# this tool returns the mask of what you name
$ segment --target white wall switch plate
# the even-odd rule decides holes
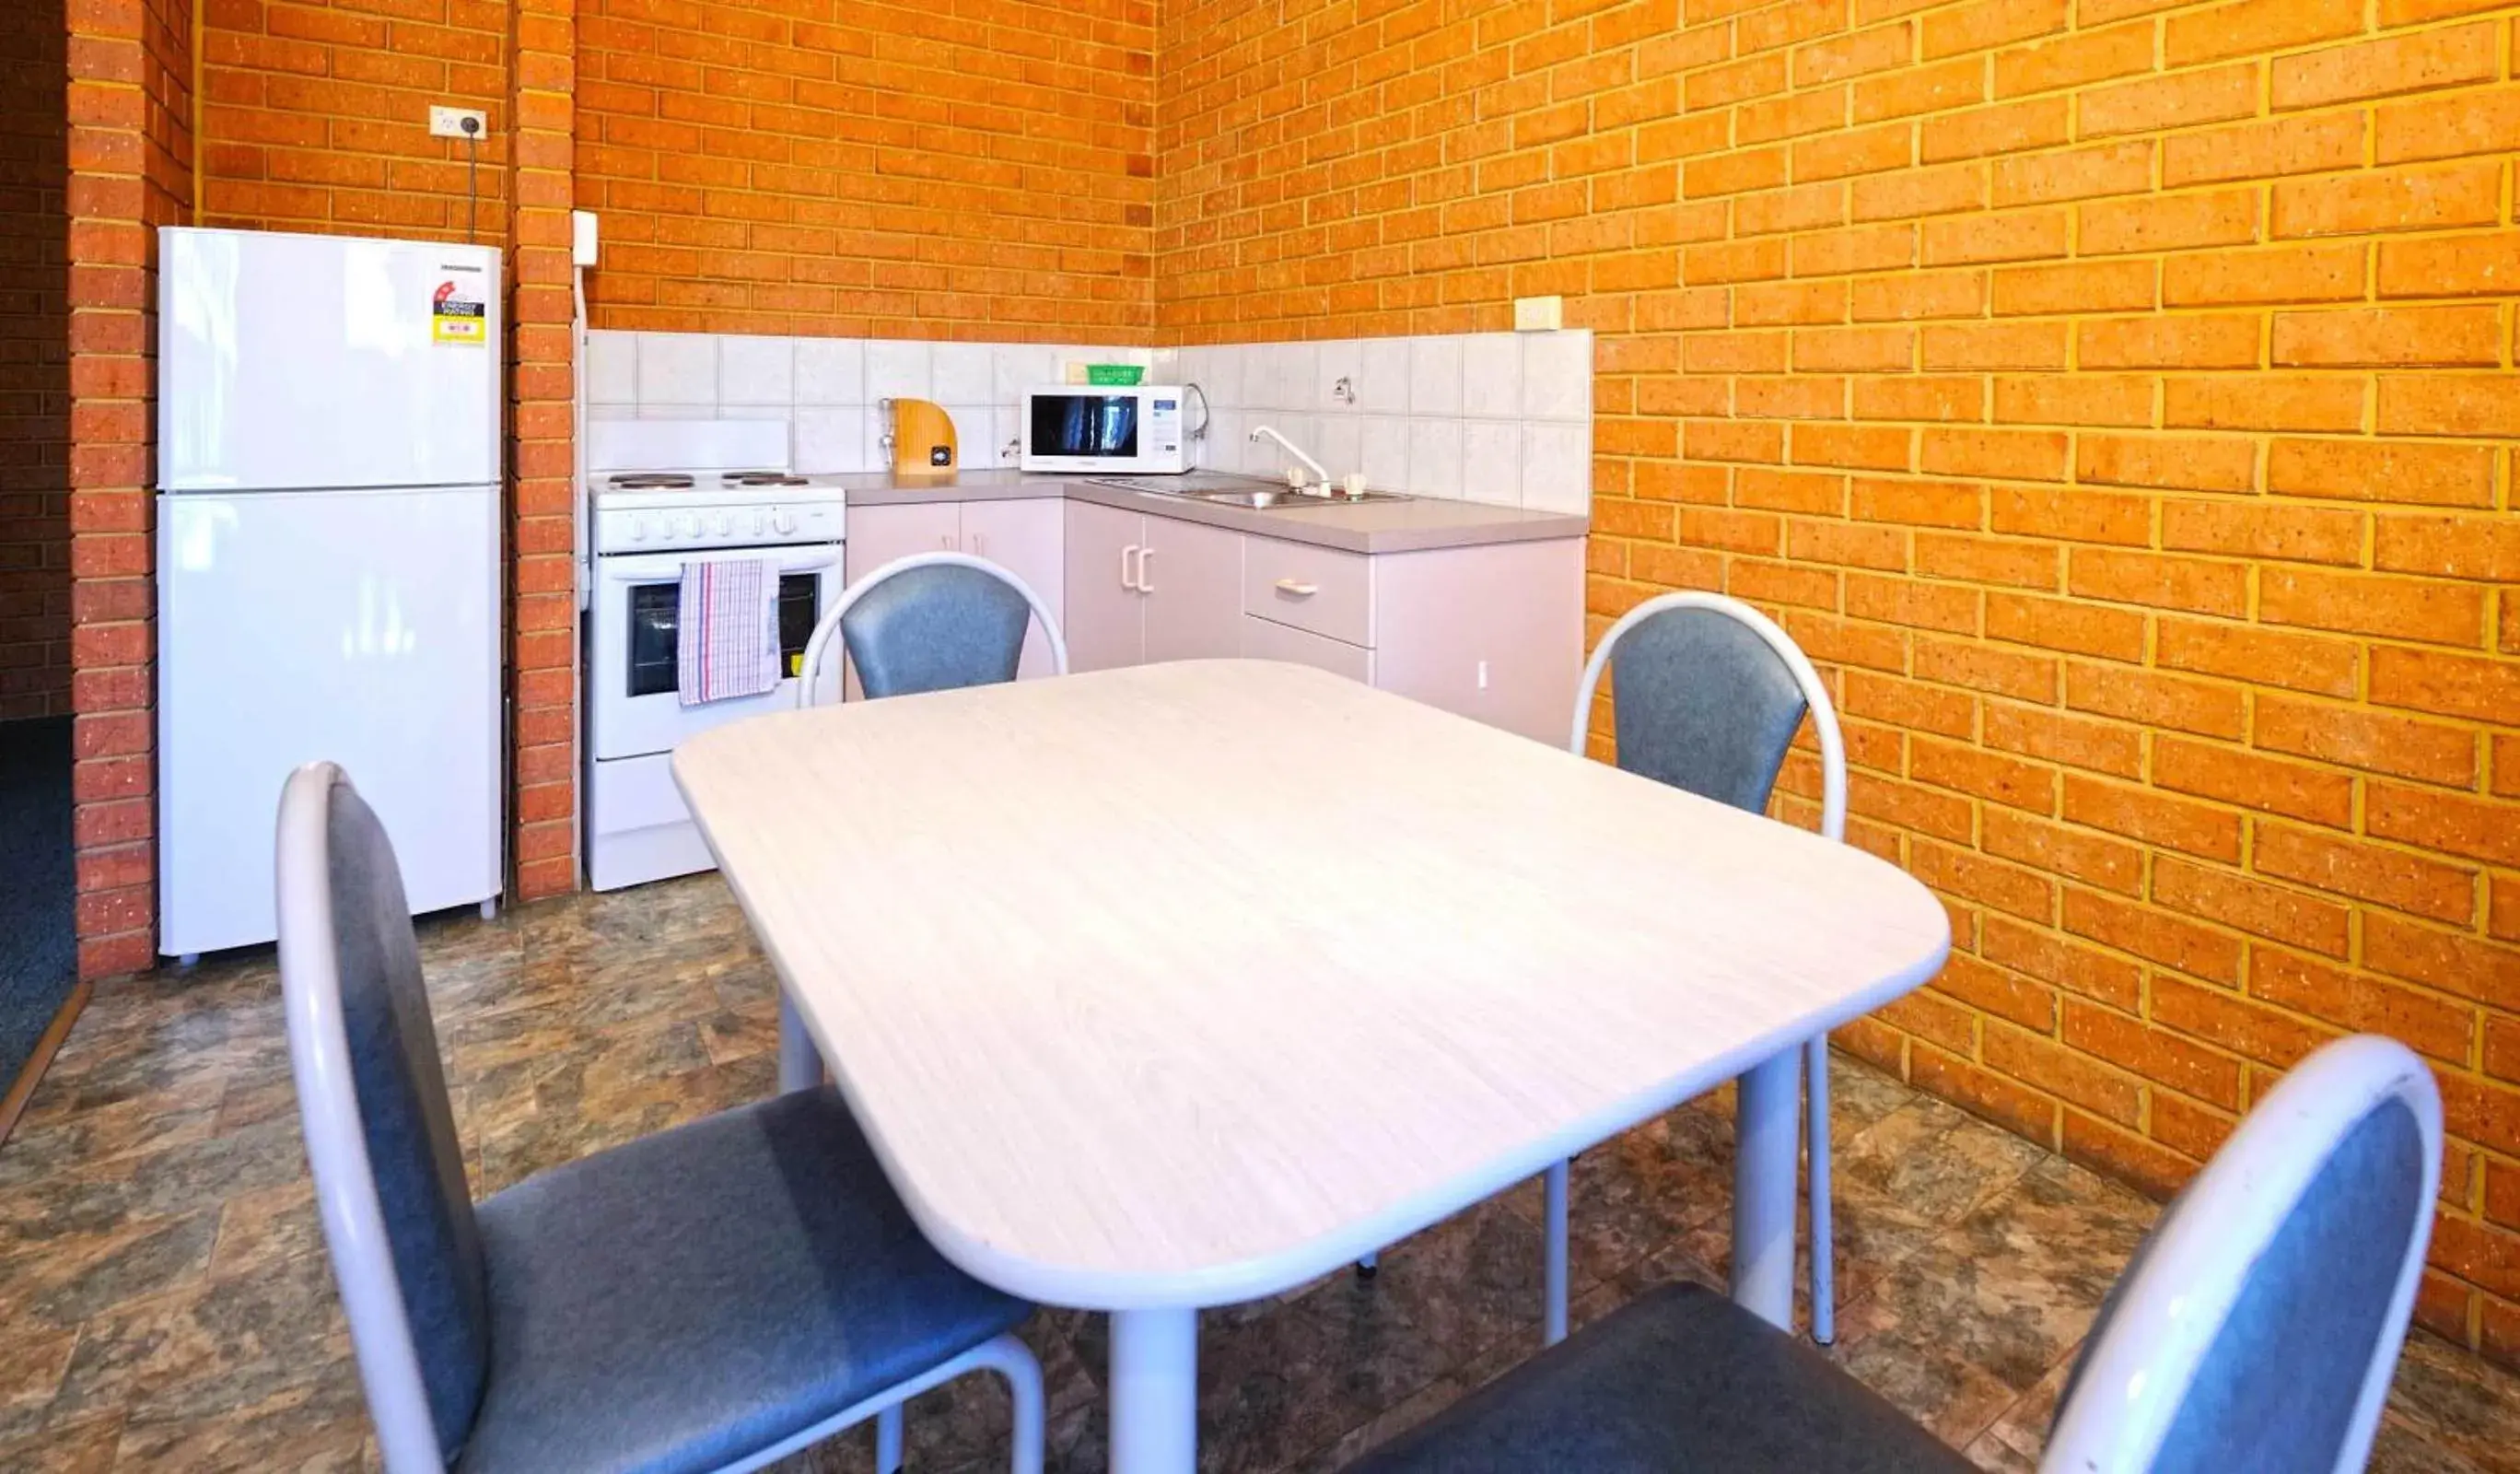
[[[581,267],[594,267],[600,264],[600,241],[599,218],[594,212],[581,209],[572,211],[572,264]]]
[[[1518,332],[1542,332],[1556,331],[1562,329],[1563,299],[1561,296],[1518,298],[1514,301],[1514,329]]]
[[[486,136],[487,131],[486,114],[480,110],[439,106],[432,106],[429,111],[429,130],[432,136],[458,138]],[[468,118],[475,126],[469,132],[463,125]]]

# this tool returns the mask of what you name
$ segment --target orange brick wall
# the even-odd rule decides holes
[[[571,892],[577,885],[577,613],[574,589],[574,313],[570,231],[575,35],[571,0],[517,0],[512,106],[516,172],[509,196],[517,205],[507,262],[511,278],[512,521],[509,526],[514,768],[512,862],[518,897],[531,898]]]
[[[66,170],[66,21],[61,0],[27,0],[0,14],[0,719],[68,714],[70,596],[68,459],[68,428]]]
[[[2520,244],[2512,219],[2514,6],[2467,0],[1527,0],[1494,5],[1207,1],[1166,6],[1158,41],[1156,282],[1159,331],[1181,341],[1503,329],[1514,295],[1565,294],[1569,323],[1598,329],[1594,628],[1658,589],[1718,587],[1769,609],[1834,674],[1853,765],[1851,839],[1911,868],[1949,900],[1957,955],[1936,985],[1843,1034],[1847,1046],[2071,1154],[2161,1189],[2184,1177],[2275,1073],[2343,1029],[2389,1031],[2436,1061],[2453,1137],[2423,1318],[2508,1360],[2520,1355],[2520,530],[2512,489],[2520,384],[2510,373]],[[1808,820],[1817,778],[1807,759],[1789,771],[1787,810]]]
[[[505,243],[511,115],[507,103],[515,0],[199,0],[203,7],[201,118],[203,225],[461,240],[472,223],[471,143],[428,135],[428,107],[437,104],[484,109],[492,126],[478,148],[478,240],[492,246]]]
[[[192,207],[192,0],[68,0],[69,466],[72,588],[71,665],[76,764],[73,783],[80,971],[90,977],[148,966],[154,959],[154,716],[153,463],[156,229],[187,219]]]
[[[1150,265],[1153,0],[947,0],[943,3],[842,3],[827,0],[578,0],[577,203],[603,215],[605,265],[591,277],[593,325],[604,328],[1015,340],[1142,338],[1151,326]]]

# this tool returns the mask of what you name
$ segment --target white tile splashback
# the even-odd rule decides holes
[[[1152,381],[1199,384],[1213,414],[1200,464],[1275,478],[1293,462],[1275,444],[1249,442],[1251,429],[1271,425],[1323,463],[1335,479],[1361,470],[1375,487],[1581,514],[1590,509],[1593,334],[1573,329],[1554,333],[1456,335],[1164,348],[614,332],[591,333],[586,379],[590,415],[616,418],[785,418],[790,422],[794,469],[812,472],[878,471],[886,426],[876,402],[894,395],[933,399],[953,417],[968,466],[1012,465],[1021,392],[1059,377],[1063,362],[1085,360],[1145,364]]]
[[[877,402],[886,397],[917,397],[937,401],[954,420],[967,466],[1014,465],[1003,448],[1015,438],[1020,394],[1026,389],[1057,380],[1068,360],[1151,364],[1153,349],[1134,347],[593,331],[590,335],[586,381],[590,415],[599,418],[785,418],[791,425],[791,466],[798,471],[824,473],[883,470],[881,438],[889,431]]]
[[[1276,478],[1293,461],[1275,445],[1249,443],[1250,430],[1268,424],[1303,447],[1338,478],[1361,470],[1375,487],[1581,514],[1590,510],[1593,336],[1589,329],[1546,333],[1459,335],[1191,346],[1156,351],[1154,377],[1200,385],[1215,418],[1204,447],[1205,465]]]

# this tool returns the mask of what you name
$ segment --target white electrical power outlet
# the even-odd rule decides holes
[[[480,137],[487,134],[486,114],[480,110],[439,106],[429,108],[429,131],[432,136],[456,138]],[[469,130],[465,125],[468,120],[473,125]]]
[[[1518,298],[1514,301],[1514,327],[1517,332],[1555,332],[1562,328],[1563,310],[1563,297],[1553,296]]]

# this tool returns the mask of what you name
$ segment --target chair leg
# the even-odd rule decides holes
[[[1013,1333],[1005,1333],[979,1349],[984,1359],[1008,1379],[1012,1409],[1012,1474],[1043,1474],[1046,1457],[1046,1393],[1042,1368],[1027,1345]]]
[[[1827,1038],[1824,1033],[1807,1043],[1806,1075],[1811,1250],[1812,1335],[1816,1343],[1824,1347],[1834,1342],[1834,1290]]]
[[[1548,1169],[1545,1177],[1544,1234],[1545,1238],[1544,1290],[1544,1346],[1552,1346],[1565,1339],[1568,1332],[1569,1299],[1569,1229],[1568,1217],[1569,1162],[1561,1161]]]
[[[905,1462],[905,1413],[902,1405],[895,1405],[878,1413],[876,1420],[876,1467],[878,1474],[899,1474]]]

